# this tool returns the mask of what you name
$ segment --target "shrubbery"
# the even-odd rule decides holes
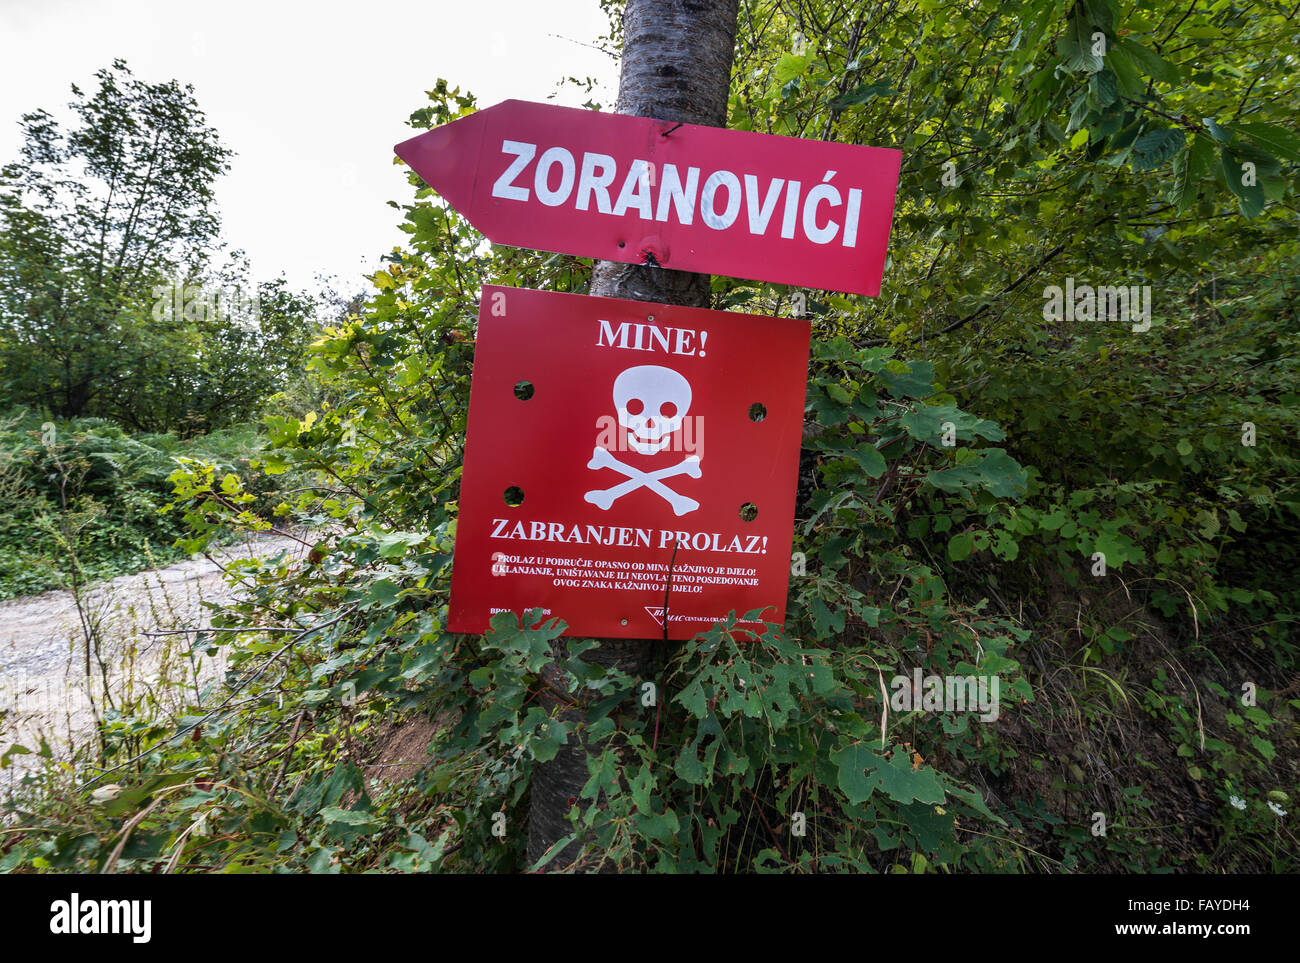
[[[188,532],[179,514],[165,511],[174,496],[169,476],[177,469],[176,457],[199,457],[232,472],[244,472],[263,441],[254,427],[230,428],[184,442],[169,434],[129,434],[109,420],[89,418],[50,424],[24,412],[8,418],[0,435],[0,599],[65,587],[74,575],[84,582],[131,572],[184,555],[173,543]]]

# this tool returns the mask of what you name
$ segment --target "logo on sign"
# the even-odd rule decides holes
[[[618,375],[613,386],[613,398],[618,424],[626,433],[626,440],[632,451],[641,455],[655,455],[667,449],[681,428],[691,406],[692,392],[690,382],[676,370],[656,365],[641,365],[626,369]],[[611,469],[625,476],[625,481],[610,488],[587,491],[584,496],[586,501],[606,511],[619,499],[644,487],[662,498],[671,506],[675,515],[680,516],[700,508],[697,501],[666,486],[663,480],[684,475],[697,480],[702,474],[700,454],[691,454],[675,465],[648,472],[638,467],[626,464],[598,444],[587,467],[592,470]]]

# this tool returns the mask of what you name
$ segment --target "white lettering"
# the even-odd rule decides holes
[[[739,212],[741,200],[741,185],[735,174],[725,170],[719,170],[710,175],[704,186],[701,199],[701,213],[704,223],[715,230],[722,230],[730,227],[734,222]],[[717,213],[715,204],[716,194],[720,186],[725,186],[727,190],[727,205],[722,214]]]
[[[808,192],[803,207],[802,227],[805,234],[814,244],[828,244],[838,232],[839,224],[829,219],[824,227],[819,228],[816,223],[818,206],[824,201],[828,201],[831,207],[842,206],[842,199],[838,189],[827,183],[817,185]],[[827,174],[825,180],[829,180],[836,173],[832,171]]]
[[[614,216],[624,216],[632,206],[637,209],[642,219],[652,219],[650,191],[650,168],[648,162],[640,159],[632,161],[613,211]]]
[[[681,181],[675,164],[665,164],[664,166],[655,219],[659,221],[667,221],[669,201],[674,205],[678,221],[684,225],[692,225],[700,170],[696,167],[688,168],[685,186]]]
[[[575,204],[576,209],[584,211],[589,209],[591,197],[595,194],[598,212],[606,214],[612,213],[609,193],[609,186],[617,174],[617,165],[613,158],[604,154],[584,153]]]
[[[573,155],[567,150],[561,147],[553,147],[545,151],[538,162],[534,183],[538,199],[545,205],[554,207],[564,203],[568,198],[573,188],[575,173],[575,161]],[[557,162],[561,168],[561,178],[559,186],[554,190],[550,190],[550,170]]]
[[[513,184],[514,179],[520,174],[535,155],[537,145],[507,140],[502,141],[502,153],[515,155],[515,159],[493,184],[492,196],[527,202],[529,195],[528,189]]]
[[[749,229],[751,234],[760,235],[764,234],[776,205],[777,200],[784,182],[783,178],[776,178],[771,181],[767,194],[759,204],[759,191],[757,177],[748,174],[744,177],[746,200],[748,209]]]
[[[795,219],[797,215],[801,183],[796,180],[789,180],[786,186],[786,199],[780,237],[791,240],[794,236]]]
[[[844,247],[852,248],[856,246],[857,235],[862,197],[862,189],[853,188],[848,191],[848,201],[842,242]]]

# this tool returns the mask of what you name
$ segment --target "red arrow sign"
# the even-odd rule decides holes
[[[394,151],[489,239],[503,244],[597,258],[871,295],[879,295],[901,160],[900,151],[736,131],[511,100],[399,143]]]
[[[569,635],[686,639],[735,612],[745,628],[761,630],[759,622],[744,622],[746,613],[759,609],[767,622],[781,624],[785,616],[810,332],[809,322],[624,300],[489,286],[482,291],[457,526],[448,626],[451,632],[483,633],[493,613],[537,608],[566,621]]]

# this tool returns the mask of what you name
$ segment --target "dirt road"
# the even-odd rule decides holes
[[[114,691],[139,691],[146,686],[162,691],[156,684],[164,676],[171,681],[213,678],[221,667],[205,657],[189,655],[186,635],[148,637],[144,632],[207,625],[208,611],[202,603],[223,600],[232,594],[217,563],[253,556],[269,557],[285,551],[298,558],[307,548],[285,536],[258,536],[212,551],[212,560],[200,557],[158,569],[117,578],[88,587],[79,610],[70,591],[56,591],[0,603],[0,752],[13,741],[32,746],[43,734],[58,751],[86,734],[93,721],[86,685],[86,619],[98,620],[109,687]],[[95,665],[96,693],[103,684],[100,666]]]

